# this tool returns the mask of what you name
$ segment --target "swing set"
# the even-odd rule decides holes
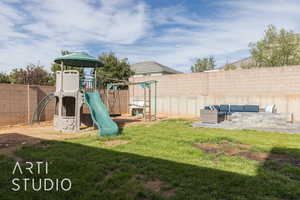
[[[157,119],[157,81],[155,80],[148,80],[150,81],[136,82],[130,82],[126,81],[114,83],[108,83],[106,89],[107,105],[109,105],[108,99],[111,90],[115,91],[119,90],[121,86],[128,86],[130,90],[131,88],[132,93],[130,95],[129,102],[129,107],[131,115],[135,115],[142,114],[143,116],[144,121],[152,121]],[[139,98],[135,96],[135,88],[136,86],[140,87],[143,91],[142,94],[143,92],[142,98]],[[154,93],[153,91],[154,88]]]

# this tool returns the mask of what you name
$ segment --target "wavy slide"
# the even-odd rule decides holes
[[[87,103],[91,113],[93,122],[96,124],[100,131],[99,135],[102,136],[108,136],[118,134],[119,130],[119,129],[116,123],[111,119],[108,111],[106,107],[103,103],[101,99],[100,95],[98,91],[94,91],[92,92],[85,92],[85,97],[86,103]]]

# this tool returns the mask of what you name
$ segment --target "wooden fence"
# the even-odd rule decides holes
[[[100,90],[100,93],[103,101],[111,114],[124,114],[129,113],[129,91],[127,90],[109,90],[108,92],[105,90]]]
[[[0,84],[0,126],[10,125],[24,123],[28,123],[32,120],[32,115],[40,100],[49,93],[54,91],[56,88],[49,86],[28,85],[8,84]],[[106,95],[107,94],[105,90],[99,90],[103,101],[106,105],[109,101],[108,108],[111,114],[125,114],[129,112],[129,94],[128,90],[110,91],[108,95],[108,102]],[[45,110],[42,116],[41,120],[51,120],[53,119],[55,104],[53,99],[48,105]]]

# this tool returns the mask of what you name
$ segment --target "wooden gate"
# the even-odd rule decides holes
[[[101,88],[100,92],[102,99],[105,104],[109,110],[110,114],[128,114],[129,112],[129,91],[127,90],[108,90],[108,94],[106,90],[102,90]]]

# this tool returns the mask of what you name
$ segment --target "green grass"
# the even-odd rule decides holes
[[[275,154],[286,154],[300,161],[300,135],[247,130],[231,130],[196,128],[191,128],[191,121],[179,119],[173,119],[159,122],[152,125],[141,125],[128,127],[123,130],[122,134],[118,136],[101,138],[89,137],[63,141],[43,141],[42,145],[25,147],[15,153],[26,161],[49,161],[49,175],[32,175],[28,173],[21,175],[11,175],[15,163],[12,159],[5,157],[0,157],[0,199],[77,199],[81,200],[102,199],[110,199],[114,200],[121,199],[200,199],[209,200],[234,199],[239,200],[248,199],[281,200],[300,199],[300,168],[285,164],[281,167],[267,168],[265,163],[260,163],[243,157],[222,155],[217,157],[203,152],[192,145],[196,143],[206,142],[218,144],[224,142],[250,144],[254,152],[269,152]],[[72,189],[67,192],[45,192],[23,191],[15,192],[11,191],[11,181],[13,177],[44,178],[42,177],[59,178],[66,177],[72,179]],[[146,187],[146,183],[155,180],[161,180],[161,190],[156,192]],[[103,142],[116,139],[129,141],[130,143],[111,147],[105,146]],[[164,193],[171,190],[175,193],[169,196]],[[269,161],[268,165],[275,164]]]

